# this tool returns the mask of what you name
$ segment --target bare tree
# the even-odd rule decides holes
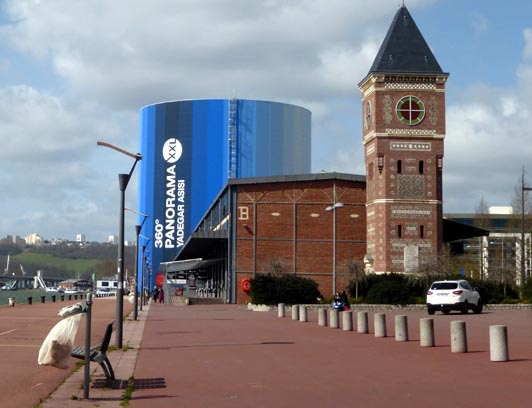
[[[282,276],[285,271],[286,267],[286,263],[285,262],[282,258],[278,257],[271,257],[265,261],[267,270],[269,269],[274,276]]]
[[[483,228],[487,227],[488,223],[487,216],[489,213],[489,207],[483,196],[482,196],[476,208],[475,209],[475,225],[479,228]]]
[[[456,262],[456,258],[452,256],[450,249],[446,244],[442,249],[441,253],[437,257],[431,256],[421,257],[417,273],[425,277],[428,286],[432,281],[448,277],[457,271]]]
[[[355,298],[359,298],[358,294],[359,284],[366,279],[366,275],[364,262],[359,260],[354,259],[350,259],[345,261],[345,268],[348,272],[351,281],[354,285],[355,289]]]
[[[525,170],[523,166],[522,176],[514,189],[514,195],[512,203],[514,214],[519,215],[518,217],[513,217],[511,225],[509,225],[511,231],[514,231],[516,247],[520,249],[516,252],[516,263],[518,270],[515,275],[519,277],[520,289],[523,289],[526,279],[526,268],[530,260],[530,255],[529,251],[530,243],[527,243],[526,236],[530,234],[532,230],[532,187],[528,179],[525,174]]]

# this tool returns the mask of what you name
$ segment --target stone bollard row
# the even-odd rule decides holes
[[[507,327],[503,325],[493,325],[489,327],[490,345],[490,361],[499,362],[509,361],[508,338]],[[451,353],[468,353],[466,321],[450,321]],[[420,347],[435,347],[434,318],[421,318],[419,322]],[[318,326],[327,326],[327,310],[329,310],[329,328],[340,329],[340,312],[335,309],[318,308]],[[395,315],[395,341],[409,342],[408,325],[408,319],[406,315]],[[386,322],[386,313],[374,313],[374,337],[387,337]],[[308,307],[300,305],[292,305],[292,320],[298,320],[302,322],[308,322]],[[357,333],[369,333],[368,311],[357,312]],[[342,330],[347,331],[353,331],[353,320],[352,311],[343,311],[342,316]],[[285,317],[285,305],[280,303],[278,309],[278,317]],[[44,303],[44,295],[40,299]]]

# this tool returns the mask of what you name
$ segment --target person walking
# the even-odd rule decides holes
[[[153,295],[153,302],[156,303],[158,299],[159,295],[159,289],[156,285],[154,288]]]
[[[158,296],[159,303],[164,303],[164,289],[161,287],[159,291]]]

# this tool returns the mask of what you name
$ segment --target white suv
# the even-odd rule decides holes
[[[436,310],[441,310],[444,314],[448,314],[452,310],[460,311],[464,314],[468,313],[469,308],[478,314],[482,312],[483,304],[479,294],[476,289],[472,287],[466,280],[446,280],[433,282],[427,292],[427,297],[426,302],[429,315],[433,315]]]

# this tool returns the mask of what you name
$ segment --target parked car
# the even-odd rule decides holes
[[[96,295],[97,297],[116,296],[116,289],[106,288],[97,288],[96,291]]]
[[[478,314],[482,312],[483,306],[482,300],[476,288],[472,288],[470,284],[465,280],[446,280],[433,282],[427,292],[427,296],[426,301],[428,314],[433,315],[437,310],[441,311],[445,314],[449,314],[453,310],[459,311],[464,314],[468,313],[469,309]]]

